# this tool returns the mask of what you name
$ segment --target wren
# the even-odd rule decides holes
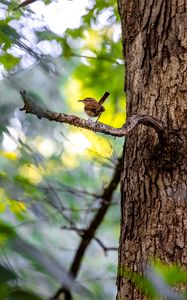
[[[89,117],[98,117],[96,121],[100,118],[101,114],[105,111],[104,105],[103,107],[102,105],[106,99],[110,94],[109,92],[105,92],[104,94],[98,102],[93,98],[89,97],[86,98],[82,100],[78,100],[78,102],[80,102],[84,103],[84,110]]]

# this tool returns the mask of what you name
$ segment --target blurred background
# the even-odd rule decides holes
[[[26,90],[32,100],[42,107],[53,111],[71,114],[87,119],[82,104],[76,101],[87,97],[101,98],[105,91],[111,92],[104,105],[106,110],[99,121],[115,127],[121,127],[125,122],[124,65],[122,56],[121,31],[116,0],[78,0],[32,1],[17,9],[20,2],[3,0],[0,5],[0,156],[0,274],[1,299],[48,299],[53,296],[63,283],[67,286],[71,286],[72,282],[67,273],[71,265],[84,230],[89,226],[101,204],[103,192],[111,182],[118,160],[121,156],[124,140],[120,138],[112,138],[67,125],[39,119],[20,110],[23,106],[19,90]],[[116,291],[117,253],[119,237],[120,211],[120,196],[118,187],[112,197],[112,201],[108,212],[96,233],[97,238],[92,240],[83,259],[77,280],[78,286],[73,287],[74,299],[114,299]]]

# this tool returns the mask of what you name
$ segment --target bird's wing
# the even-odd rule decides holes
[[[86,110],[92,111],[93,113],[97,113],[98,109],[99,108],[94,105],[95,104],[90,103],[87,103],[86,106]]]

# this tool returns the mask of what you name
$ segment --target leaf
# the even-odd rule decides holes
[[[6,51],[7,49],[11,47],[12,42],[10,38],[9,37],[9,36],[4,35],[1,31],[1,24],[0,27],[0,39],[1,49]]]
[[[10,54],[6,53],[4,55],[3,53],[0,57],[0,63],[2,63],[7,71],[11,70],[13,68],[19,63],[20,59],[21,58],[18,58]]]
[[[19,35],[14,28],[13,28],[7,24],[4,20],[0,20],[0,42],[5,42],[6,42],[6,37],[10,47],[10,44],[11,46],[12,40],[14,40],[18,39]],[[3,41],[3,37],[5,40]]]
[[[10,160],[16,160],[17,158],[17,154],[14,152],[9,152],[1,150],[0,151],[0,156],[2,156]]]

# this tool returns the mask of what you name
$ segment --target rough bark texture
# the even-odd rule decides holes
[[[126,142],[122,183],[122,205],[121,230],[119,254],[119,270],[127,267],[132,270],[142,272],[145,265],[149,258],[156,257],[167,263],[175,262],[187,266],[187,0],[118,0],[119,10],[122,23],[122,37],[126,70],[127,111],[128,117],[135,113],[151,115],[158,118],[166,123],[171,133],[170,142],[164,149],[159,144],[158,139],[153,129],[140,126],[131,133]],[[118,276],[118,299],[146,299],[134,285],[123,276]]]

